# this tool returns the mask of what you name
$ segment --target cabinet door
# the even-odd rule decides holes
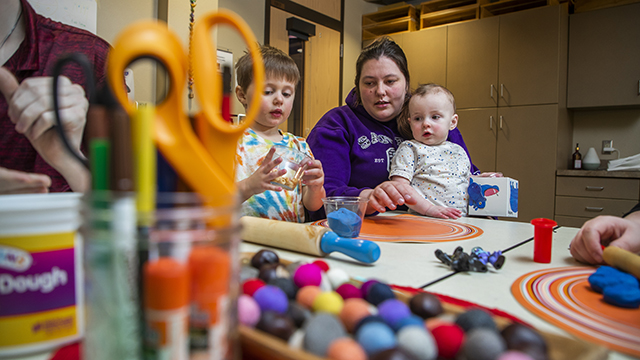
[[[640,105],[640,31],[638,31],[638,21],[640,17],[640,3],[571,15],[570,20],[569,64],[568,73],[568,107],[586,107],[607,106]]]
[[[447,87],[454,94],[458,108],[491,107],[497,105],[498,58],[498,43],[499,17],[491,17],[483,19],[448,26],[447,79]]]
[[[529,221],[537,217],[553,218],[554,212],[556,156],[556,132],[558,113],[558,105],[541,105],[535,106],[499,108],[497,144],[496,169],[506,176],[519,180],[519,212],[518,221]]]
[[[499,82],[499,106],[509,106],[558,103],[559,65],[559,17],[562,6],[547,6],[500,16]]]
[[[483,172],[494,172],[496,169],[496,143],[497,121],[497,108],[482,109],[462,110],[457,111],[459,116],[458,127],[462,135],[469,152],[472,162]]]
[[[442,85],[446,85],[447,31],[447,27],[438,27],[404,34],[403,49],[408,60],[409,70],[411,78],[411,88],[415,89],[419,84],[434,83]]]

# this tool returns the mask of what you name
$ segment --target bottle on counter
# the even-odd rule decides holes
[[[575,171],[576,170],[582,169],[582,156],[580,152],[579,151],[579,145],[577,142],[576,146],[575,151],[572,156],[572,167]]]

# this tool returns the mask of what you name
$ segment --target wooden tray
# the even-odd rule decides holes
[[[243,359],[270,360],[326,360],[326,359],[304,351],[291,348],[282,340],[256,329],[240,325],[239,329],[240,337],[240,344],[242,351]],[[574,338],[570,338],[540,331],[549,347],[549,360],[579,359],[584,360],[604,360],[608,358],[609,350],[604,347]],[[456,315],[466,311],[466,307],[456,305],[443,301],[442,304],[445,314]],[[494,315],[493,317],[500,330],[513,322],[508,318]],[[412,295],[406,291],[394,289],[398,299],[408,302]],[[248,264],[254,253],[241,253],[241,260],[243,264]],[[287,265],[292,262],[280,258],[282,264]],[[360,286],[360,282],[352,280],[353,285]]]

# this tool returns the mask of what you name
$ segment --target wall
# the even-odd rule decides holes
[[[580,151],[584,157],[590,146],[595,148],[601,160],[601,167],[607,168],[605,160],[617,159],[618,154],[615,152],[608,155],[601,154],[602,144],[602,140],[613,140],[613,147],[620,151],[620,158],[626,157],[640,153],[640,109],[625,109],[623,110],[575,110],[573,116],[573,143],[580,143]]]
[[[358,57],[362,46],[362,15],[374,12],[378,10],[379,6],[362,0],[345,0],[345,11],[344,38],[343,73],[343,80],[342,91],[343,95],[342,104],[344,104],[344,100],[349,92],[354,86],[354,80],[356,75],[355,66]]]

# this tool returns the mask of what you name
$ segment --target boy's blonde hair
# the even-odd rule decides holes
[[[412,93],[411,98],[406,101],[402,111],[398,119],[398,130],[401,136],[407,139],[413,139],[410,122],[409,104],[411,99],[415,96],[422,97],[428,94],[433,94],[442,93],[446,95],[453,107],[453,114],[456,114],[456,108],[455,99],[452,93],[446,87],[433,83],[426,84],[420,84]]]
[[[300,81],[300,74],[297,66],[291,57],[279,49],[268,45],[262,45],[260,49],[264,65],[265,73],[265,77],[283,78],[287,81],[295,85]],[[245,93],[253,79],[253,67],[252,58],[249,53],[245,53],[236,64],[237,83]]]

